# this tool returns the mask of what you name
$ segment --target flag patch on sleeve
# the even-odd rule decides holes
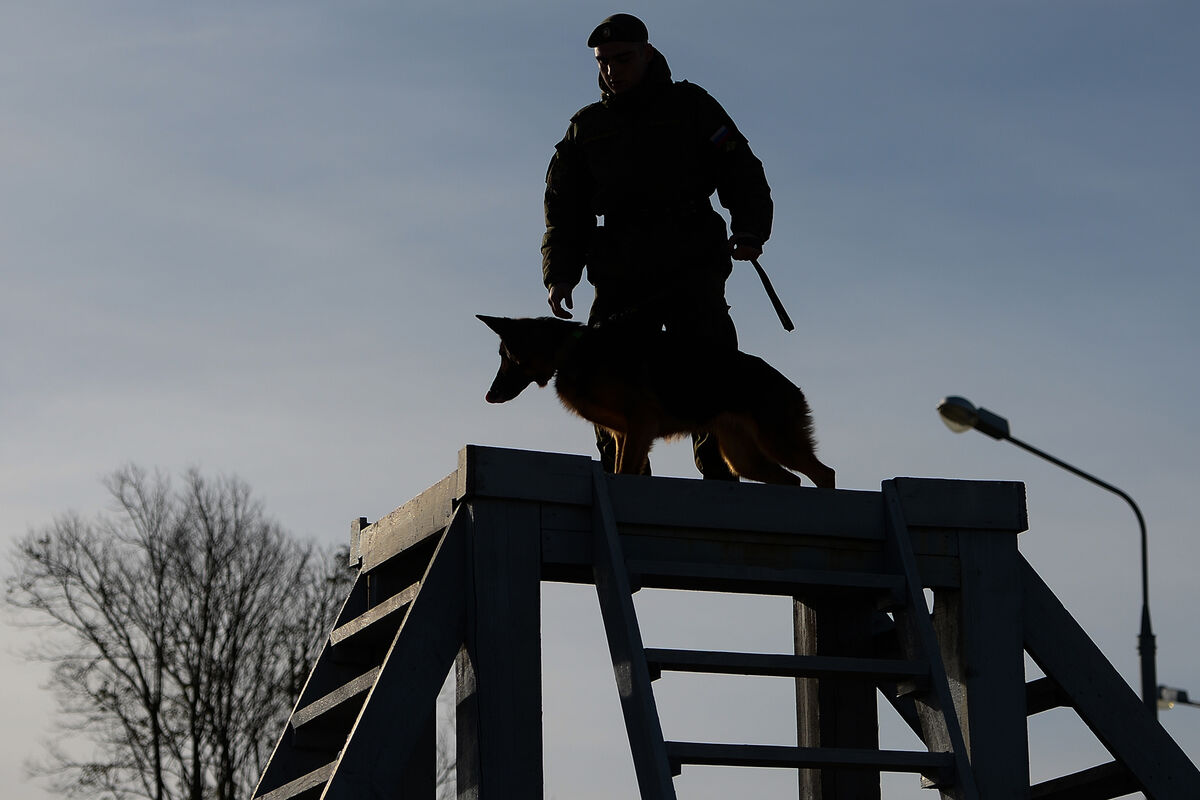
[[[723,125],[710,136],[710,142],[715,146],[721,146],[729,137],[731,133],[727,125]]]

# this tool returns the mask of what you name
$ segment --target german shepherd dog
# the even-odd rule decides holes
[[[781,484],[801,485],[796,469],[819,487],[834,488],[836,472],[816,459],[809,406],[801,390],[763,360],[737,350],[713,353],[665,332],[635,334],[614,323],[591,326],[549,317],[516,319],[477,316],[500,336],[500,367],[486,395],[487,403],[507,403],[533,382],[543,387],[554,378],[556,393],[566,408],[613,433],[617,446],[615,472],[638,473],[654,441],[707,431],[715,435],[724,459],[737,475],[751,480]]]

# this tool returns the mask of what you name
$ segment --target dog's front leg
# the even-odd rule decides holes
[[[641,474],[646,463],[653,439],[653,435],[645,426],[631,425],[630,430],[623,434],[618,433],[614,436],[616,443],[615,472],[619,474]]]

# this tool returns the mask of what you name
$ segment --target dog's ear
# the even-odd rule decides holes
[[[512,320],[508,318],[496,317],[481,315],[476,315],[478,319],[483,322],[503,339],[507,331],[511,331],[511,324]]]

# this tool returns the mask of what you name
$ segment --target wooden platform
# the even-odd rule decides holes
[[[490,799],[542,797],[540,582],[596,584],[643,800],[675,798],[670,774],[692,763],[800,768],[801,795],[843,800],[879,797],[879,771],[917,771],[946,798],[1104,798],[1139,789],[1160,800],[1194,797],[1200,775],[1019,554],[1016,535],[1028,527],[1023,484],[896,477],[877,491],[830,490],[604,474],[588,457],[469,446],[461,451],[456,471],[374,524],[354,524],[350,557],[361,573],[254,796],[271,799],[433,797],[431,707],[449,669],[457,665],[458,797]],[[769,748],[663,741],[649,682],[666,670],[793,676],[797,683],[798,746]],[[767,594],[794,598],[796,650],[780,654],[703,653],[643,647],[629,595],[642,587]],[[1033,787],[1029,784],[1027,715],[1059,704],[1073,708],[1114,756],[1113,763]],[[875,694],[882,691],[927,746],[925,752],[879,751]],[[1048,676],[1026,686],[1023,661],[1027,651]],[[918,605],[923,645],[907,623]],[[930,620],[921,591],[936,598]]]

